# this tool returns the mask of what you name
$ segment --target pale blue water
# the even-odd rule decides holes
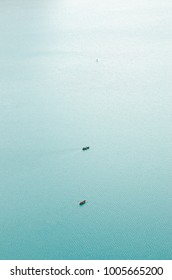
[[[0,189],[0,259],[172,259],[172,191],[171,187],[172,177],[172,128],[172,37],[172,2],[161,0],[112,0],[101,1],[59,0],[8,0],[0,2]],[[91,150],[84,152],[80,151],[84,145],[89,145]],[[80,208],[78,202],[85,199],[89,202]]]

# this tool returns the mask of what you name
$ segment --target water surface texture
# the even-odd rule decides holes
[[[172,147],[172,51],[172,2],[168,0],[81,0],[8,0],[0,2],[0,189],[0,259],[172,259]],[[88,200],[85,205],[79,207],[79,201]],[[82,146],[90,146],[90,150],[82,151]]]

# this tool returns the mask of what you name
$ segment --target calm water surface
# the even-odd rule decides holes
[[[172,129],[172,82],[171,78],[172,68],[172,22],[171,18],[172,2],[160,0],[145,1],[127,0],[86,1],[74,0],[36,0],[27,1],[8,0],[0,2],[0,161],[0,259],[172,259],[172,171]],[[89,202],[80,208],[78,202],[85,199]],[[85,152],[81,150],[84,145],[90,145],[90,150]]]

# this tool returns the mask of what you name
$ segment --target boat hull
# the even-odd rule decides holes
[[[79,203],[80,206],[85,204],[86,202],[86,200],[84,200]]]

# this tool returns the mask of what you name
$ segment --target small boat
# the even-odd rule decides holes
[[[86,202],[86,200],[84,200],[80,202],[79,205],[84,205]]]
[[[83,147],[82,150],[85,151],[89,149],[91,147],[87,146],[85,147]]]

